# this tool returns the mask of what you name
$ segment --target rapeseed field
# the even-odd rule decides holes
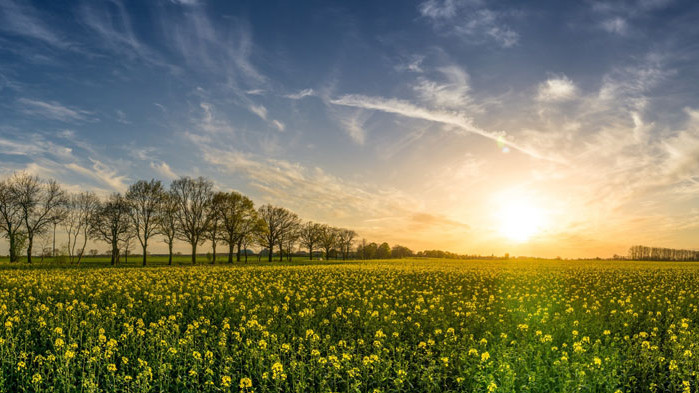
[[[691,263],[660,263],[577,261],[481,261],[403,260],[296,266],[282,265],[67,269],[42,268],[0,271],[0,391],[102,392],[518,392],[694,392],[699,384],[699,265]]]

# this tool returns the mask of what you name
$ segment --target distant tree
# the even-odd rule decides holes
[[[208,227],[211,217],[209,210],[213,195],[212,189],[213,185],[211,181],[202,177],[194,179],[187,177],[183,177],[172,182],[171,187],[171,191],[175,198],[178,208],[176,211],[176,215],[178,223],[177,229],[178,237],[182,240],[187,242],[191,245],[192,255],[192,264],[196,264],[197,250],[197,246],[205,240],[205,233]]]
[[[292,223],[298,220],[298,217],[290,211],[284,208],[267,204],[262,206],[258,210],[259,217],[265,224],[265,230],[261,234],[260,243],[267,247],[269,251],[268,260],[271,263],[274,246],[279,244],[280,240],[289,228]],[[280,254],[280,260],[282,258]]]
[[[392,247],[391,252],[391,257],[394,258],[401,258],[410,257],[414,255],[413,251],[408,248],[404,246],[398,245],[396,245]]]
[[[302,246],[308,248],[310,260],[313,260],[313,254],[315,246],[319,244],[320,240],[321,232],[321,225],[310,221],[300,226],[299,232],[299,236],[300,242]]]
[[[337,244],[338,235],[338,231],[337,229],[327,225],[322,225],[320,231],[320,240],[319,245],[325,252],[326,261],[330,258],[330,253],[333,251]]]
[[[89,253],[92,257],[96,257],[99,253],[100,252],[96,249],[91,249],[90,248]]]
[[[391,257],[391,249],[387,242],[383,242],[378,248],[376,252],[376,258],[379,259],[387,259]]]
[[[355,231],[347,229],[342,229],[338,231],[338,244],[340,248],[342,255],[343,260],[349,259],[349,255],[352,248],[352,245],[357,234]]]
[[[210,207],[209,212],[209,221],[204,234],[205,239],[210,240],[212,245],[212,249],[211,260],[207,259],[211,264],[215,264],[217,255],[216,251],[218,240],[220,240],[222,235],[221,231],[222,227],[221,222],[221,216],[220,211],[216,208],[215,203],[215,197],[212,201],[211,209]]]
[[[244,221],[244,224],[242,240],[238,248],[238,254],[240,254],[240,247],[242,246],[245,253],[245,263],[248,263],[248,246],[257,243],[260,239],[264,239],[264,235],[266,231],[266,223],[257,216],[257,212],[254,211],[250,218]],[[260,256],[258,252],[258,262],[260,258]]]
[[[16,262],[19,260],[18,245],[16,244],[18,235],[21,233],[22,217],[22,211],[15,197],[13,190],[13,186],[18,175],[14,174],[11,178],[0,181],[0,230],[2,230],[9,243],[9,252],[10,262]]]
[[[67,199],[65,193],[55,180],[43,181],[37,177],[24,173],[20,173],[14,177],[11,188],[13,196],[21,211],[22,220],[27,237],[27,262],[31,264],[33,241],[36,236],[46,231],[53,222],[56,222],[60,214],[62,214],[61,207],[65,205]]]
[[[289,226],[285,232],[281,237],[280,244],[285,251],[287,256],[287,260],[291,262],[294,249],[299,240],[300,236],[300,231],[301,225],[300,221],[297,216],[296,218]]]
[[[147,262],[147,254],[148,240],[158,233],[157,217],[163,198],[164,190],[161,181],[153,179],[149,181],[140,180],[130,186],[125,196],[126,200],[129,205],[129,215],[134,233],[140,244],[143,250],[142,261],[142,265],[145,266]]]
[[[90,226],[92,217],[99,204],[99,200],[95,194],[91,192],[82,192],[82,193],[71,195],[67,207],[67,213],[63,225],[67,233],[68,240],[67,249],[68,258],[70,263],[80,263],[82,259],[90,233]]]
[[[218,213],[221,223],[221,237],[228,246],[228,263],[232,263],[235,246],[239,246],[236,258],[240,262],[240,249],[249,226],[249,222],[256,214],[252,200],[234,191],[226,193],[222,192],[216,193],[213,198],[213,209]]]
[[[168,265],[172,265],[173,257],[173,247],[178,231],[178,219],[177,215],[178,205],[177,200],[175,195],[169,192],[164,191],[161,197],[162,199],[155,218],[155,223],[158,228],[158,232],[164,237],[164,241],[168,246]]]
[[[287,257],[289,256],[298,240],[299,236],[298,232],[300,224],[300,220],[296,214],[292,212],[289,212],[288,216],[281,229],[278,243],[280,255],[279,261],[283,261],[283,256],[286,250]]]
[[[131,222],[129,218],[129,207],[124,197],[118,193],[114,193],[104,202],[100,202],[95,213],[91,218],[90,231],[93,238],[110,244],[111,248],[110,253],[111,257],[110,261],[112,265],[116,265],[119,257],[119,245],[131,235]]]

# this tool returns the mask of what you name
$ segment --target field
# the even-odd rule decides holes
[[[325,392],[445,392],[695,392],[699,383],[699,264],[690,263],[659,263],[623,262],[405,260],[312,264],[251,263],[247,266],[97,267],[69,268],[21,267],[0,263],[0,391],[90,391]]]

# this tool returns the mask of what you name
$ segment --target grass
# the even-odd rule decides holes
[[[187,257],[178,258],[176,266],[162,266],[167,260],[154,257],[150,267],[125,266],[114,270],[104,258],[87,259],[81,268],[0,264],[0,391],[109,392],[181,391],[234,392],[312,391],[355,392],[552,392],[695,392],[699,379],[699,263],[513,260],[507,261],[464,261],[425,259],[309,263],[306,259],[286,262],[188,266]]]

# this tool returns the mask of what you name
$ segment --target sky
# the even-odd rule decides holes
[[[604,2],[438,0],[416,1],[212,1],[197,0],[109,1],[34,1],[0,0],[0,176],[21,170],[58,181],[71,191],[122,192],[137,179],[159,178],[167,183],[180,176],[208,176],[220,191],[236,190],[249,196],[258,204],[271,203],[287,207],[305,219],[351,228],[370,241],[407,245],[414,250],[442,249],[460,253],[582,257],[621,255],[633,244],[699,249],[699,23],[698,1],[649,0]]]

